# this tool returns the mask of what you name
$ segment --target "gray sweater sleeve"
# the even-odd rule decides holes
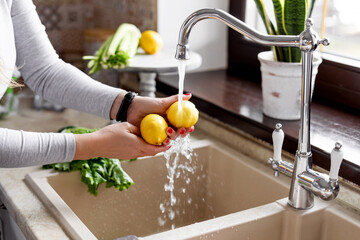
[[[4,129],[0,127],[0,167],[22,167],[47,164],[61,162],[70,161],[73,159],[75,150],[75,143],[74,136],[69,133],[36,133],[19,130]]]
[[[42,25],[31,0],[13,0],[13,3],[11,12],[14,30],[17,58],[16,63],[20,70],[26,83],[33,91],[51,102],[59,104],[63,106],[98,115],[103,117],[109,119],[110,109],[114,100],[121,90],[110,87],[92,79],[81,71],[69,64],[63,62],[59,58],[47,37],[44,26]]]
[[[79,70],[72,66],[63,62],[59,58],[48,39],[44,27],[41,23],[34,6],[31,0],[13,0],[11,10],[11,15],[14,30],[17,58],[16,63],[21,72],[26,84],[36,93],[50,101],[61,105],[101,116],[108,119],[112,104],[116,97],[122,90],[110,87],[95,81]],[[36,133],[4,129],[0,129],[0,167],[17,167],[35,165],[40,165],[48,163],[72,161],[75,153],[75,139],[72,134],[52,133]]]

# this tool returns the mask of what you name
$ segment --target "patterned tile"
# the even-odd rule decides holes
[[[71,56],[72,60],[77,53],[79,60],[84,52],[84,44],[83,31],[87,29],[97,28],[116,29],[121,23],[128,22],[136,25],[142,31],[150,29],[157,30],[157,0],[34,0],[34,3],[37,7],[37,11],[43,24],[45,25],[49,38],[57,52],[62,56]]]

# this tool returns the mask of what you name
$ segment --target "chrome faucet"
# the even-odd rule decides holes
[[[248,26],[243,22],[226,12],[218,9],[202,9],[193,13],[185,20],[180,29],[175,58],[181,60],[185,60],[190,58],[190,52],[188,43],[191,30],[194,25],[198,22],[205,19],[215,19],[221,21],[231,28],[258,43],[268,46],[299,47],[302,55],[302,87],[301,104],[300,125],[298,147],[295,157],[295,163],[291,164],[281,160],[281,148],[275,153],[278,155],[269,161],[278,174],[280,172],[292,177],[288,204],[297,209],[307,209],[312,207],[314,201],[313,196],[316,195],[326,200],[335,199],[339,190],[338,180],[337,182],[339,168],[342,158],[341,144],[337,143],[335,148],[332,153],[335,164],[332,160],[332,171],[330,171],[330,177],[312,170],[312,157],[310,141],[310,112],[312,71],[314,50],[321,44],[325,46],[329,45],[329,41],[325,38],[321,40],[315,31],[311,28],[312,24],[311,19],[307,19],[305,24],[307,28],[299,35],[269,35],[263,34]],[[278,132],[283,135],[280,124],[278,126]],[[338,165],[337,170],[334,166]]]

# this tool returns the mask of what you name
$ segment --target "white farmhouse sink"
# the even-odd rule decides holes
[[[196,225],[209,223],[213,220],[226,218],[234,213],[240,213],[249,214],[245,210],[272,203],[287,196],[288,190],[287,184],[272,176],[272,170],[248,157],[225,146],[220,147],[208,141],[198,141],[193,143],[194,152],[199,156],[192,164],[196,167],[194,175],[190,174],[185,178],[175,179],[175,188],[174,193],[177,199],[176,205],[172,208],[176,214],[174,220],[167,219],[164,224],[159,224],[159,219],[162,215],[159,206],[170,199],[170,193],[164,191],[164,185],[168,182],[167,177],[166,161],[163,155],[138,159],[137,161],[122,163],[122,167],[133,179],[135,184],[125,191],[121,192],[115,189],[106,189],[103,185],[99,189],[99,195],[95,197],[89,194],[85,185],[80,180],[80,173],[76,172],[66,173],[56,173],[51,170],[45,170],[27,175],[26,180],[42,201],[51,211],[72,239],[100,239],[111,240],[122,236],[133,235],[152,239],[152,235],[160,233],[164,235],[154,239],[172,239],[165,236],[173,232],[172,227],[173,223],[176,228],[189,226],[194,236],[199,236],[202,232],[196,232]],[[181,235],[175,239],[184,239]],[[183,157],[180,161],[187,161]],[[186,182],[189,177],[191,183]]]

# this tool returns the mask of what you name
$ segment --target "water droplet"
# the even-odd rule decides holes
[[[165,211],[165,207],[163,203],[160,204],[160,209],[163,214]]]
[[[190,136],[188,135],[183,138],[179,137],[174,140],[172,140],[170,149],[163,154],[166,160],[167,176],[168,181],[164,186],[164,190],[170,193],[170,200],[160,204],[160,209],[162,213],[168,213],[163,216],[164,220],[168,218],[172,220],[179,214],[179,210],[177,210],[175,215],[173,208],[179,202],[177,201],[182,199],[175,196],[176,193],[186,193],[186,188],[184,187],[174,192],[175,184],[175,179],[181,178],[185,180],[186,184],[190,184],[190,178],[187,173],[194,174],[196,169],[192,165],[193,160],[198,158],[191,159],[197,154],[193,154],[193,150],[191,146]],[[191,199],[187,200],[190,205]],[[185,212],[183,209],[183,215]],[[185,157],[184,159],[181,155]],[[159,224],[163,222],[159,222]]]

